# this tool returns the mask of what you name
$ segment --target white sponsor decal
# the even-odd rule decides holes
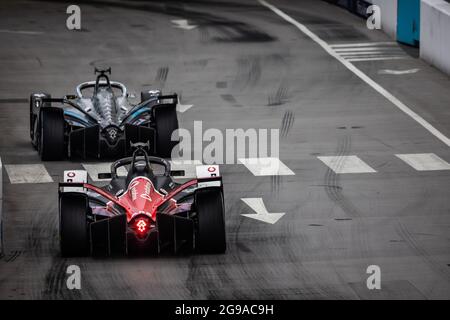
[[[377,290],[381,289],[381,270],[379,266],[377,265],[371,265],[367,267],[366,273],[371,275],[367,278],[366,284],[368,289],[370,290],[377,289]]]
[[[81,288],[81,271],[79,266],[77,265],[69,265],[67,268],[66,272],[69,276],[66,281],[66,285],[69,290],[73,290],[75,289],[80,290]]]
[[[66,13],[71,15],[66,19],[66,26],[68,30],[80,30],[81,28],[81,10],[79,6],[77,5],[71,5],[67,7],[66,12]]]

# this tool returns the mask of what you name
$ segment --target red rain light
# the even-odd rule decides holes
[[[140,233],[144,233],[147,229],[147,222],[142,218],[138,219],[137,219],[135,224],[136,228]]]
[[[133,220],[131,225],[134,231],[136,236],[140,239],[145,239],[148,234],[153,226],[150,219],[146,216],[142,215],[137,217]]]

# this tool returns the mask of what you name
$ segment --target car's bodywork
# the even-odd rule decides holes
[[[172,132],[178,128],[178,122],[176,114],[177,94],[163,96],[159,90],[149,91],[141,94],[141,103],[134,105],[130,103],[127,88],[120,82],[110,81],[106,73],[110,72],[110,70],[95,70],[100,73],[95,81],[90,81],[79,84],[76,89],[76,95],[68,95],[63,98],[55,99],[47,94],[39,93],[31,95],[30,104],[30,134],[32,143],[40,153],[43,160],[59,160],[63,157],[98,158],[116,158],[132,154],[130,143],[142,142],[150,145],[148,153],[170,158],[170,151],[177,142],[171,140]]]
[[[108,255],[138,253],[158,253],[166,249],[176,252],[183,250],[194,250],[202,252],[220,253],[225,251],[225,234],[222,180],[219,173],[219,166],[197,166],[197,178],[183,183],[176,183],[172,177],[171,164],[162,158],[148,156],[143,149],[139,148],[132,157],[121,159],[111,165],[110,184],[101,187],[86,183],[87,172],[70,170],[64,172],[65,182],[59,184],[61,250],[63,255]],[[117,170],[125,166],[129,167],[127,176],[119,176]],[[163,169],[159,174],[155,174],[155,165]],[[105,174],[98,176],[105,178]]]

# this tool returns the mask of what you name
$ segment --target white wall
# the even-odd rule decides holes
[[[381,10],[381,20],[382,30],[392,38],[396,40],[397,20],[397,0],[365,0],[368,2],[379,6]]]
[[[421,11],[420,54],[421,58],[434,66],[450,75],[450,3],[443,0],[421,0]]]

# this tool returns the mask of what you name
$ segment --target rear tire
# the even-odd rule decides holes
[[[197,231],[195,239],[195,245],[198,250],[203,253],[211,253],[215,254],[224,253],[226,250],[226,239],[224,213],[224,202],[222,190],[219,188],[207,188],[197,190],[195,194],[195,204],[197,212]]]
[[[178,123],[176,108],[167,106],[163,106],[155,108],[156,134],[156,152],[160,157],[167,158],[171,158],[172,149],[177,145],[178,141],[171,141],[172,133],[179,128]]]
[[[63,112],[63,110],[58,108],[47,107],[40,110],[40,114],[39,125],[40,129],[39,146],[39,151],[42,161],[50,161],[61,160],[65,157],[64,128],[65,122]]]
[[[61,255],[65,257],[78,256],[86,256],[88,252],[88,233],[87,222],[88,200],[86,194],[74,193],[63,193],[60,198],[60,243]]]

